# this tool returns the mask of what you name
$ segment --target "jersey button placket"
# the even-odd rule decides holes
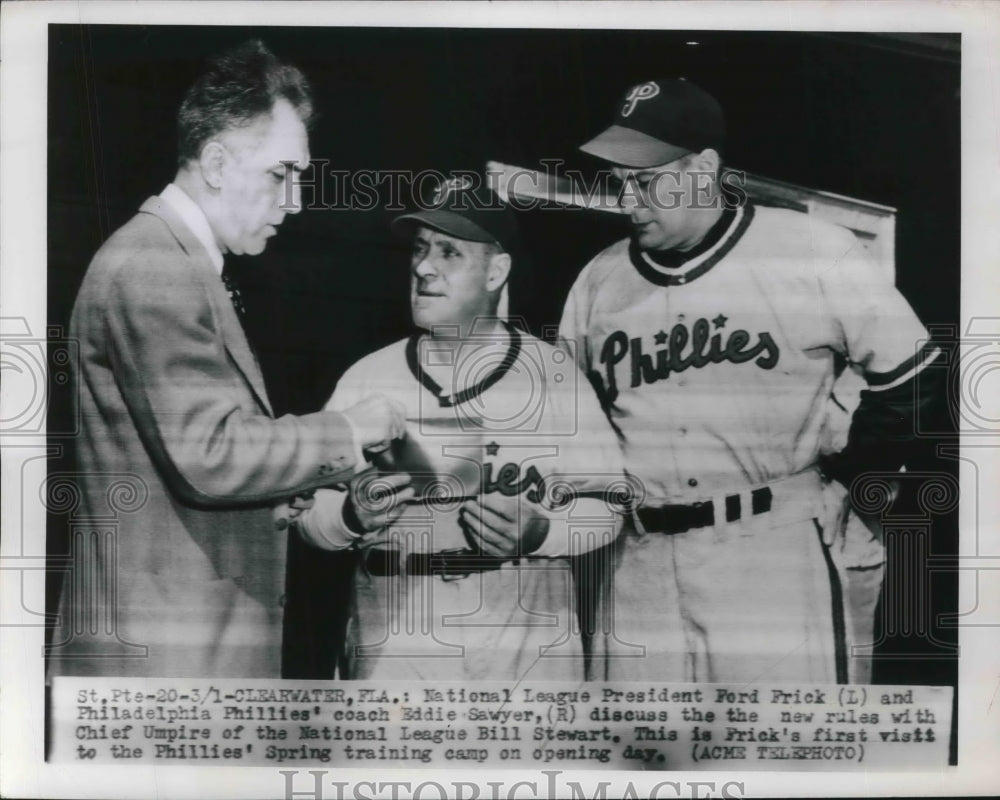
[[[679,428],[678,421],[684,419],[683,409],[677,408],[676,401],[664,404],[662,420],[663,431]],[[668,322],[663,331],[669,331],[672,327],[670,320],[674,318],[672,296],[669,289],[664,288],[659,290],[663,299],[662,320]],[[675,448],[669,450],[672,474],[668,482],[673,483],[681,478],[683,467],[679,452]],[[676,385],[676,374],[670,374],[666,379],[669,383],[666,390],[670,392],[670,384]],[[679,314],[676,318],[682,318],[684,314]],[[664,475],[668,475],[668,470],[664,469]],[[669,338],[666,344],[669,348]]]

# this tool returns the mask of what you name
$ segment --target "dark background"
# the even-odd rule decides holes
[[[960,37],[953,35],[531,30],[367,29],[52,25],[49,40],[48,241],[49,324],[65,326],[87,262],[106,237],[171,180],[175,170],[175,114],[183,93],[199,73],[205,57],[250,37],[262,37],[276,53],[301,67],[313,83],[319,118],[311,138],[312,156],[342,170],[480,170],[488,159],[537,168],[542,158],[564,158],[568,167],[595,168],[575,147],[607,126],[622,90],[639,81],[684,75],[713,93],[726,109],[729,131],[726,163],[753,173],[897,207],[897,284],[927,326],[956,326],[959,312],[960,158]],[[408,333],[406,255],[388,236],[389,211],[313,210],[289,218],[260,258],[237,260],[251,329],[276,412],[302,413],[321,408],[343,370],[361,356]],[[625,232],[609,215],[570,210],[521,213],[525,255],[511,280],[511,312],[522,316],[535,333],[557,323],[565,293],[584,262]],[[341,556],[313,552],[291,543],[285,661],[286,677],[328,677],[351,565]],[[956,684],[955,629],[942,627],[934,615],[930,630],[893,630],[879,644],[874,679],[891,683]],[[957,552],[957,513],[933,518],[931,551],[943,557]],[[947,614],[956,610],[957,573],[951,571],[931,586],[932,611]],[[68,392],[54,384],[49,413],[50,432],[68,429]],[[936,461],[930,442],[915,460],[918,468],[956,473],[956,461]],[[66,553],[61,521],[51,518],[49,553]],[[939,409],[938,440],[950,438],[946,409]],[[50,610],[59,589],[55,578],[49,584]]]

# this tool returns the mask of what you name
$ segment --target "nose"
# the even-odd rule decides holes
[[[650,218],[645,209],[640,207],[629,210],[628,214],[630,222],[634,225],[640,225],[650,221]]]
[[[645,198],[638,186],[634,184],[628,185],[624,185],[618,196],[618,202],[619,206],[623,212],[632,216],[637,212],[642,210],[646,207]]]
[[[429,254],[416,257],[412,266],[413,274],[417,277],[425,279],[436,275],[436,270]]]

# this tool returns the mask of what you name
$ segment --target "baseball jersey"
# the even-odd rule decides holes
[[[582,680],[584,657],[576,620],[575,588],[567,560],[559,557],[599,547],[618,535],[621,497],[607,497],[623,491],[623,475],[617,441],[592,391],[567,353],[509,327],[499,336],[471,338],[454,351],[419,335],[389,346],[359,361],[340,379],[329,408],[346,408],[372,392],[383,393],[405,406],[407,436],[374,460],[375,473],[360,500],[377,504],[378,472],[407,472],[419,499],[386,528],[360,541],[365,554],[354,578],[353,605],[347,632],[347,676],[357,679]],[[500,569],[453,578],[401,575],[380,576],[367,568],[367,560],[375,549],[407,553],[445,551],[471,547],[459,523],[459,509],[464,500],[495,493],[518,497],[549,517],[549,534],[530,560],[512,561]],[[298,522],[311,541],[346,544],[341,515],[345,492],[319,489],[314,506]],[[423,367],[435,363],[453,365],[454,385],[442,388]]]
[[[905,383],[940,353],[907,303],[895,288],[881,281],[852,232],[791,210],[747,205],[723,216],[721,232],[674,267],[664,267],[627,239],[608,247],[586,266],[571,289],[561,324],[561,336],[575,344],[578,361],[602,393],[608,415],[621,437],[627,470],[641,480],[652,501],[683,503],[781,479],[817,463],[838,352],[876,393]]]

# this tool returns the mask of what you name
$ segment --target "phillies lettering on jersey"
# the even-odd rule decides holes
[[[545,480],[535,465],[530,465],[521,475],[521,465],[514,462],[508,462],[499,468],[495,480],[493,476],[494,464],[486,461],[483,465],[481,494],[499,493],[505,496],[513,496],[523,494],[532,502],[540,503],[545,494]]]
[[[558,510],[569,504],[574,497],[585,496],[593,496],[600,493],[590,492],[570,491],[568,487],[560,487],[560,491],[549,496],[545,479],[539,469],[533,464],[522,471],[522,465],[515,462],[507,462],[500,467],[494,480],[493,474],[494,462],[484,462],[482,466],[482,476],[481,493],[486,495],[498,492],[505,496],[513,496],[523,494],[528,501],[543,505],[549,510]],[[499,449],[498,445],[493,443],[487,446],[487,454],[492,449]]]
[[[569,551],[570,514],[581,514],[589,520],[611,517],[604,499],[605,487],[623,478],[619,447],[595,395],[586,387],[579,393],[575,381],[564,379],[575,370],[562,351],[510,326],[493,341],[469,339],[470,349],[458,353],[473,369],[456,365],[455,375],[473,380],[457,385],[440,386],[422,367],[434,353],[434,344],[415,336],[377,351],[352,366],[339,382],[328,409],[346,409],[374,391],[384,393],[405,408],[406,435],[372,460],[378,472],[408,472],[418,503],[404,515],[405,524],[428,524],[433,531],[426,541],[409,543],[434,552],[465,546],[466,540],[459,522],[459,504],[481,495],[519,496],[551,513],[548,539],[535,553],[545,556],[561,555]],[[512,430],[510,420],[526,419],[524,427]],[[522,414],[538,406],[538,414]],[[566,419],[575,420],[572,428],[567,429]]]
[[[600,352],[600,362],[605,365],[605,388],[608,401],[613,402],[618,394],[615,366],[630,354],[630,387],[635,388],[643,384],[651,384],[692,367],[700,369],[710,364],[720,364],[727,361],[737,365],[755,359],[756,366],[766,370],[773,369],[778,362],[780,350],[769,332],[760,332],[756,342],[748,347],[752,336],[743,328],[731,331],[724,345],[722,333],[710,334],[709,320],[699,317],[690,330],[682,323],[675,324],[668,334],[662,330],[652,337],[656,345],[668,345],[655,352],[655,365],[652,355],[643,353],[642,337],[630,338],[625,331],[617,330],[605,339]],[[712,320],[716,329],[724,328],[728,318],[720,314]],[[690,339],[690,349],[684,353]]]
[[[618,431],[628,471],[642,482],[648,495],[664,502],[690,502],[767,483],[815,465],[839,358],[844,358],[867,381],[870,394],[882,394],[910,379],[940,352],[935,346],[920,348],[929,336],[902,295],[880,276],[852,232],[795,211],[749,205],[726,211],[702,242],[687,252],[645,253],[627,238],[605,249],[583,269],[569,295],[560,328],[560,336],[573,343],[580,368],[601,388],[609,417]]]

